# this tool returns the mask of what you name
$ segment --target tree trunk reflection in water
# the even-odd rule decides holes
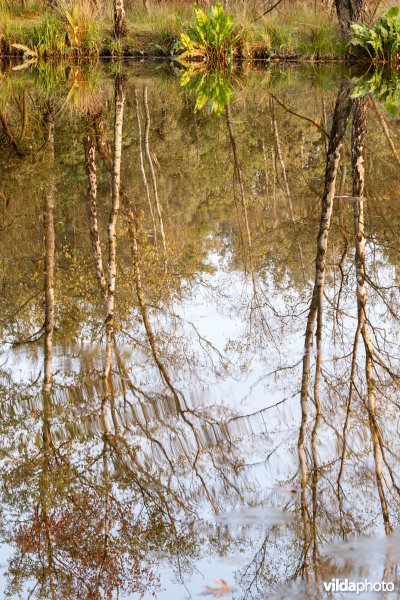
[[[299,459],[301,478],[301,516],[303,527],[303,552],[302,571],[307,581],[311,580],[308,552],[313,544],[313,562],[316,575],[319,560],[317,544],[317,490],[319,462],[317,447],[317,429],[322,416],[320,389],[322,362],[323,299],[325,282],[328,241],[341,149],[350,112],[353,118],[351,148],[353,187],[352,191],[357,289],[357,327],[354,338],[351,359],[349,390],[342,434],[342,444],[337,481],[337,492],[340,522],[343,533],[343,493],[341,485],[347,446],[347,433],[353,396],[356,390],[355,379],[359,341],[362,337],[365,353],[366,406],[368,412],[377,487],[386,534],[392,531],[384,487],[385,479],[383,468],[384,463],[396,488],[392,470],[385,457],[384,444],[376,416],[376,396],[375,369],[377,364],[384,366],[374,349],[367,312],[366,275],[364,197],[365,176],[364,171],[364,154],[367,116],[366,111],[367,99],[358,98],[351,101],[347,84],[343,84],[339,92],[335,108],[326,164],[325,183],[317,245],[316,269],[313,294],[307,319],[302,375],[301,396],[301,423],[298,442]],[[312,518],[310,519],[307,497],[308,469],[305,442],[309,412],[309,390],[312,349],[316,321],[316,355],[313,400],[315,407],[315,420],[311,435],[311,447],[313,467],[312,492]]]
[[[102,414],[106,429],[110,429],[108,425],[107,402],[112,399],[112,357],[115,329],[114,317],[115,307],[116,278],[117,264],[117,230],[118,218],[120,207],[121,178],[122,134],[125,98],[124,81],[120,75],[116,75],[114,93],[114,135],[112,181],[112,203],[108,226],[108,265],[106,311],[105,327],[106,331],[106,350],[103,374],[104,395],[102,405]],[[112,404],[111,411],[115,428],[118,433],[118,423]]]
[[[326,262],[328,239],[336,186],[336,182],[342,147],[351,105],[350,90],[347,83],[343,83],[339,91],[334,111],[332,127],[326,162],[325,177],[325,186],[322,200],[320,224],[317,242],[317,249],[315,278],[312,297],[308,315],[306,328],[300,399],[302,416],[298,442],[298,447],[301,475],[302,490],[304,495],[307,482],[307,467],[306,452],[304,447],[308,416],[308,404],[310,369],[315,320],[319,312],[318,322],[319,326],[318,332],[321,336],[322,305],[326,271]],[[317,376],[321,358],[319,345],[319,356],[317,364]]]
[[[376,417],[376,386],[374,378],[374,367],[373,358],[375,354],[367,314],[366,271],[364,200],[365,175],[364,166],[364,153],[367,119],[367,98],[355,98],[353,102],[352,155],[355,246],[355,257],[357,284],[357,301],[358,323],[364,343],[365,355],[365,372],[367,388],[367,408],[368,412],[375,467],[375,474],[385,528],[386,533],[390,533],[392,529],[389,516],[388,506],[384,490],[384,483],[381,442]]]
[[[317,577],[318,550],[317,541],[318,537],[317,526],[317,495],[318,473],[317,435],[318,427],[321,416],[321,406],[319,394],[322,360],[323,299],[325,282],[328,240],[335,194],[337,177],[344,137],[346,130],[351,105],[349,85],[343,82],[339,91],[335,107],[326,160],[325,177],[325,184],[321,207],[320,225],[317,240],[317,248],[315,278],[311,302],[308,314],[306,327],[300,398],[301,408],[301,422],[298,441],[298,450],[301,480],[301,519],[303,530],[303,550],[301,571],[307,582],[311,581],[309,554],[311,544],[313,549],[312,555],[314,571]],[[314,392],[313,399],[315,407],[315,420],[311,435],[313,466],[311,531],[309,527],[310,518],[307,495],[308,470],[305,443],[309,411],[309,383],[311,367],[311,359],[315,322],[317,321],[316,335],[317,351],[315,369]]]
[[[51,395],[53,380],[53,370],[52,363],[54,324],[55,244],[54,216],[55,200],[54,132],[54,107],[52,101],[49,101],[44,117],[44,121],[46,140],[46,150],[47,164],[50,180],[47,185],[44,209],[44,242],[45,248],[44,271],[45,312],[44,335],[44,373],[43,396],[43,424],[42,428],[43,448],[43,468],[40,483],[40,500],[46,544],[50,590],[52,600],[56,600],[54,585],[54,560],[53,539],[49,517],[51,501],[51,460],[52,448],[50,423],[51,413]]]
[[[93,134],[89,134],[84,138],[85,162],[87,178],[87,197],[89,224],[90,234],[92,245],[93,254],[96,270],[96,274],[100,288],[101,293],[105,303],[107,302],[107,286],[105,277],[100,239],[97,206],[97,185],[96,162],[96,155],[95,140]]]
[[[151,123],[149,106],[148,101],[148,90],[146,85],[143,91],[143,100],[145,111],[145,149],[152,180],[154,197],[159,223],[164,255],[164,264],[165,272],[167,269],[167,248],[162,211],[162,208],[159,200],[157,178],[154,166],[153,158],[151,153],[149,136]]]
[[[110,438],[111,434],[108,412],[110,409],[116,437],[119,431],[119,425],[115,410],[114,395],[112,377],[112,360],[115,332],[115,303],[117,260],[117,229],[120,206],[122,146],[122,139],[125,95],[124,82],[120,75],[116,75],[114,86],[114,141],[112,161],[112,202],[108,226],[108,265],[107,288],[104,275],[101,248],[98,232],[95,188],[95,151],[93,138],[90,136],[86,143],[86,158],[89,186],[88,195],[90,210],[91,235],[99,285],[103,295],[106,311],[105,327],[106,331],[106,344],[105,359],[103,369],[103,395],[101,409],[103,432],[103,453],[104,507],[103,530],[103,552],[97,578],[98,590],[107,586],[103,579],[110,553],[111,505],[111,492],[108,459]],[[113,593],[109,591],[106,597],[111,598]]]
[[[154,240],[157,244],[157,228],[152,204],[149,185],[148,182],[144,164],[143,143],[143,137],[140,110],[138,94],[136,87],[135,87],[134,91],[137,122],[138,128],[138,148],[140,165],[140,169],[145,190],[147,201],[149,208],[150,213],[153,226],[153,230]]]
[[[274,138],[275,148],[275,154],[280,163],[285,190],[288,202],[290,217],[292,224],[295,224],[292,196],[289,185],[286,168],[282,153],[280,140],[277,121],[275,117],[275,109],[274,102],[275,100],[271,95],[270,100],[270,104],[271,120]],[[306,280],[305,269],[303,255],[301,246],[299,242],[297,242],[298,250],[302,268],[304,283]]]

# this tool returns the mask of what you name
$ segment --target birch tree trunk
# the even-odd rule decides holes
[[[114,34],[115,38],[119,39],[125,36],[127,32],[126,19],[125,11],[124,6],[124,0],[114,0]]]

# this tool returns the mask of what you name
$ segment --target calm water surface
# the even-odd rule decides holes
[[[131,63],[121,66],[36,68],[4,71],[0,88],[1,332],[0,380],[1,404],[1,589],[4,597],[59,599],[180,599],[200,597],[242,599],[327,597],[323,584],[335,578],[393,584],[394,592],[363,592],[360,597],[399,598],[399,412],[400,120],[375,97],[362,93],[348,75],[333,67],[243,69],[234,99],[217,114],[194,110],[196,100],[168,65]],[[330,597],[355,597],[344,592],[333,592]]]

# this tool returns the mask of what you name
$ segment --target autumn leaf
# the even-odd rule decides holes
[[[225,580],[221,579],[222,580],[214,580],[214,583],[220,587],[214,587],[207,585],[203,587],[207,590],[201,595],[208,595],[216,597],[214,598],[219,598],[232,592],[232,588]]]

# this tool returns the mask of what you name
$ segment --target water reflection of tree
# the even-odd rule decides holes
[[[54,157],[54,111],[50,104],[44,119],[48,144],[50,175],[45,196],[44,215],[44,380],[42,392],[42,440],[38,456],[18,464],[20,470],[32,469],[32,487],[27,494],[27,518],[21,520],[21,525],[11,531],[9,540],[16,545],[18,553],[10,562],[9,572],[12,577],[12,590],[24,589],[27,581],[33,581],[33,592],[39,596],[79,598],[84,594],[91,598],[112,597],[114,591],[141,594],[158,584],[145,556],[146,551],[166,545],[173,554],[175,542],[178,555],[190,549],[191,545],[176,528],[173,513],[158,481],[145,471],[137,460],[136,453],[121,437],[116,413],[112,376],[113,351],[115,339],[115,309],[117,224],[119,209],[123,110],[125,94],[121,80],[117,76],[115,91],[115,118],[111,208],[108,232],[107,289],[103,285],[105,278],[96,222],[96,192],[93,146],[87,144],[89,222],[99,283],[105,302],[105,320],[106,338],[101,409],[102,444],[97,444],[96,456],[73,463],[70,442],[58,444],[52,432],[53,411],[59,415],[59,407],[54,405],[53,372],[52,368],[55,301],[55,244],[54,211],[55,191],[54,172],[51,168]],[[110,463],[123,467],[125,481],[118,491]],[[36,491],[33,474],[38,467]],[[133,487],[128,494],[124,489],[130,483]],[[30,505],[38,496],[37,505]],[[108,422],[111,412],[113,425]]]
[[[145,94],[150,117],[144,127],[151,142],[155,137],[162,147],[164,133],[156,138],[159,114],[156,94],[149,83],[130,86],[118,74],[114,79],[114,100],[110,106],[81,114],[84,144],[78,155],[87,180],[87,196],[80,201],[87,214],[81,225],[87,241],[80,258],[93,285],[85,300],[88,306],[97,306],[90,317],[104,338],[96,359],[85,353],[71,383],[52,385],[48,403],[43,395],[40,461],[20,459],[21,472],[37,472],[46,500],[37,520],[21,530],[17,542],[38,581],[43,538],[47,543],[47,584],[56,589],[59,582],[78,597],[84,578],[94,590],[116,588],[128,576],[123,569],[124,558],[129,554],[135,578],[127,582],[140,591],[152,577],[143,554],[158,547],[181,560],[196,553],[196,535],[191,529],[195,506],[206,502],[216,509],[247,500],[252,489],[245,444],[258,425],[270,445],[262,456],[274,461],[277,442],[260,416],[271,414],[271,406],[249,415],[238,414],[227,404],[221,408],[208,403],[193,405],[189,396],[180,390],[178,375],[185,349],[184,320],[173,305],[182,272],[175,273],[174,240],[171,206],[167,206],[165,178],[150,145],[161,213],[167,214],[164,225],[169,244],[157,243],[150,206],[158,213],[147,178],[152,181],[144,149],[141,128]],[[398,486],[394,469],[396,449],[387,444],[392,432],[391,412],[397,388],[395,343],[388,335],[389,323],[397,321],[397,298],[366,255],[367,246],[387,248],[394,244],[393,234],[370,232],[366,226],[368,204],[359,199],[364,196],[363,154],[367,103],[350,99],[346,84],[338,95],[328,147],[323,200],[318,207],[319,227],[314,285],[308,306],[301,397],[302,414],[298,442],[300,470],[295,467],[288,478],[295,492],[300,481],[300,494],[278,502],[295,515],[294,523],[271,528],[243,579],[250,591],[258,584],[260,593],[281,581],[304,577],[308,582],[339,570],[322,552],[325,541],[374,527],[376,518],[365,514],[362,502],[354,506],[349,481],[363,487],[369,507],[380,507],[387,532],[394,525]],[[265,259],[269,252],[279,254],[285,243],[292,254],[298,243],[304,252],[304,272],[310,273],[311,237],[304,234],[297,211],[299,201],[291,163],[283,156],[288,150],[278,111],[274,112],[291,201],[290,218],[278,223],[281,240],[260,241],[274,216],[257,209],[257,202],[268,200],[252,188],[252,166],[242,132],[229,106],[221,126],[224,136],[220,143],[229,158],[229,184],[233,167],[235,188],[225,185],[237,216],[230,231],[231,271],[251,273],[251,319],[270,348],[269,331],[263,325],[263,309],[276,289],[267,278],[272,263]],[[341,155],[346,156],[345,129],[351,108],[353,115],[352,155],[354,200],[334,198],[345,193],[346,181],[339,183]],[[56,226],[51,226],[52,181],[49,177],[44,215],[46,278],[63,268],[60,256],[50,261]],[[285,315],[272,311],[270,320],[282,336],[290,337],[299,321],[304,329],[304,313],[291,305]],[[56,322],[67,294],[60,286],[60,279],[43,287],[55,290]],[[338,353],[331,365],[324,339],[330,339],[332,319],[335,323]],[[221,553],[236,543],[228,531],[215,533],[215,547]],[[275,158],[277,142],[273,127],[264,141],[265,156]],[[230,312],[236,310],[235,287],[218,296]],[[293,262],[285,265],[281,254],[274,263],[297,273],[290,281],[302,281],[302,269]],[[131,160],[138,175],[134,186],[119,157],[120,152]],[[379,327],[373,326],[379,301],[387,307],[387,320]],[[289,199],[284,179],[277,207],[285,216]],[[196,329],[203,345],[218,362],[228,362]],[[195,350],[187,360],[200,383],[203,377]],[[28,510],[40,495],[38,486],[24,498]],[[45,323],[51,321],[51,299],[46,290],[45,318]],[[145,364],[153,381],[142,383],[141,363]],[[29,568],[18,567],[19,555],[10,569],[25,576]],[[58,335],[53,322],[52,333],[44,328],[45,344]],[[372,456],[375,481],[363,465]],[[284,373],[298,376],[282,356]],[[217,291],[205,280],[201,282],[215,298]],[[321,448],[331,432],[336,443]],[[342,264],[332,266],[333,247]],[[276,274],[277,287],[290,285]],[[112,115],[113,144],[107,140]],[[181,246],[189,227],[182,223]],[[78,304],[79,282],[71,297]],[[355,264],[351,259],[352,238],[355,242]],[[35,540],[27,551],[22,540]],[[339,289],[333,283],[333,272],[339,278]],[[351,282],[358,280],[357,299]],[[133,536],[142,536],[140,549]],[[352,207],[352,225],[346,220]],[[372,439],[372,452],[364,432]],[[311,217],[304,228],[314,226]],[[293,245],[292,232],[299,233]],[[205,245],[197,246],[199,256]],[[75,416],[67,416],[73,406]]]
[[[326,540],[341,534],[344,538],[353,532],[362,533],[364,516],[354,514],[348,491],[354,491],[358,457],[362,461],[372,456],[376,488],[369,490],[371,503],[378,500],[385,533],[390,534],[394,528],[391,521],[397,513],[400,491],[395,471],[398,454],[390,446],[390,437],[393,433],[386,427],[382,418],[388,403],[396,410],[395,396],[385,393],[385,389],[397,390],[398,384],[392,342],[384,336],[380,343],[381,329],[373,324],[374,316],[369,315],[367,285],[369,294],[387,307],[393,320],[397,323],[398,315],[386,294],[393,286],[380,285],[369,276],[366,254],[367,235],[365,225],[365,172],[364,168],[367,120],[367,98],[351,100],[348,84],[342,84],[337,98],[327,152],[324,193],[321,205],[321,217],[317,243],[315,281],[307,319],[300,399],[301,403],[301,422],[298,441],[300,480],[300,493],[296,514],[296,527],[289,527],[293,542],[281,543],[278,538],[285,540],[285,534],[268,533],[253,560],[242,573],[245,597],[263,597],[265,590],[277,585],[278,579],[269,566],[275,553],[281,556],[291,543],[299,550],[287,560],[282,578],[292,582],[301,576],[309,586],[316,582],[339,576],[351,569],[351,561],[347,561],[340,567],[331,562],[321,549]],[[352,189],[349,202],[353,208],[354,270],[357,309],[356,326],[352,348],[348,351],[348,332],[342,338],[344,356],[334,359],[345,364],[350,362],[348,379],[339,379],[334,391],[334,405],[329,407],[326,386],[332,384],[332,374],[325,370],[323,356],[323,337],[325,327],[323,311],[324,298],[328,299],[325,289],[330,231],[334,206],[338,196],[336,183],[349,113],[353,120],[351,141]],[[320,448],[321,436],[327,435],[326,425],[334,431],[337,441],[337,456],[327,457]],[[366,444],[360,453],[354,436],[355,428],[369,428],[371,447]],[[384,571],[384,580],[391,581],[393,566],[388,553]],[[360,340],[364,347],[364,369],[359,368]],[[340,291],[333,311],[340,311]],[[333,418],[332,409],[340,415],[339,420]],[[295,558],[295,566],[290,565],[290,558]],[[354,489],[349,488],[349,475]],[[313,351],[314,337],[317,346]],[[347,398],[343,393],[347,387]]]

